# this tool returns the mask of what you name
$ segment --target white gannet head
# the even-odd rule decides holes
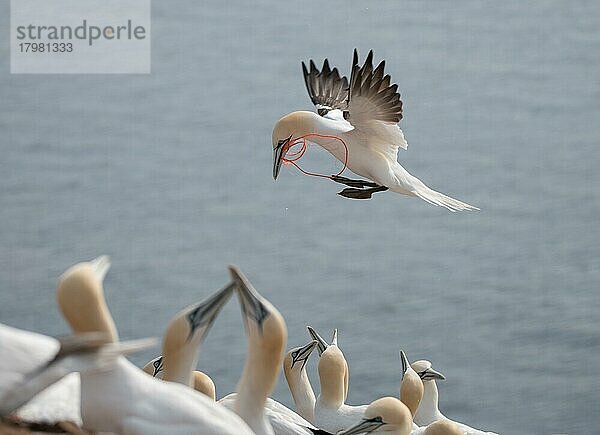
[[[423,435],[463,435],[465,432],[459,428],[457,424],[447,419],[442,419],[429,424],[423,433]]]
[[[288,351],[284,357],[283,366],[286,377],[295,373],[297,375],[304,370],[307,362],[312,352],[317,347],[318,341],[313,340],[303,346],[294,348]]]
[[[162,374],[164,366],[163,365],[163,356],[161,355],[147,362],[143,368],[143,371],[152,376],[157,378],[162,379]]]
[[[231,283],[202,302],[188,306],[174,317],[169,324],[163,340],[162,354],[163,358],[162,363],[163,367],[162,380],[177,382],[193,387],[194,381],[192,372],[196,365],[199,347],[206,337],[216,318],[233,293],[236,284]]]
[[[403,350],[400,350],[400,357],[402,368],[402,378],[400,386],[400,399],[409,409],[413,417],[415,415],[422,399],[424,390],[423,383],[415,370],[411,367],[407,357]]]
[[[252,384],[257,394],[266,398],[274,388],[282,365],[287,338],[287,329],[284,319],[277,309],[266,299],[257,292],[249,281],[237,267],[231,265],[229,268],[232,278],[235,283],[249,346],[246,362],[240,383],[240,387]]]
[[[337,433],[337,435],[351,435],[375,432],[392,432],[398,435],[409,435],[412,430],[412,417],[410,412],[406,405],[399,400],[393,397],[385,397],[372,402],[366,409],[362,420],[353,426]]]
[[[290,144],[294,139],[314,131],[315,120],[319,116],[313,112],[303,111],[297,111],[288,114],[278,120],[274,127],[272,134],[273,158],[273,178],[277,179],[283,161],[282,159],[285,155]]]
[[[412,369],[416,372],[423,382],[434,380],[446,380],[445,376],[441,373],[433,369],[430,361],[424,360],[419,360],[411,364]]]
[[[63,316],[75,333],[98,332],[106,334],[112,342],[118,342],[118,333],[104,296],[103,280],[110,266],[110,260],[108,256],[101,256],[89,262],[79,263],[71,267],[60,276],[57,291],[57,301]]]

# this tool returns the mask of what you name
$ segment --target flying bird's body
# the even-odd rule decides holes
[[[337,68],[331,69],[326,59],[320,72],[310,61],[310,71],[303,63],[303,70],[306,86],[318,113],[303,111],[293,112],[280,119],[273,130],[274,163],[273,176],[277,178],[282,163],[286,161],[286,153],[303,136],[324,148],[354,173],[371,181],[353,180],[338,176],[329,177],[335,181],[350,186],[339,194],[354,199],[369,199],[373,193],[388,190],[405,195],[416,196],[434,205],[441,206],[453,211],[477,209],[472,206],[431,189],[401,166],[397,159],[399,147],[406,150],[408,145],[398,124],[402,118],[402,103],[397,85],[391,85],[391,77],[384,73],[385,61],[374,68],[372,61],[373,55],[371,51],[362,67],[358,65],[358,55],[355,51],[350,81],[339,75]]]

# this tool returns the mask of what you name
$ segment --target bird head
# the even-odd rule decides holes
[[[312,112],[298,111],[286,115],[277,121],[273,129],[272,137],[273,155],[273,178],[277,179],[283,160],[287,151],[296,138],[311,132],[314,124],[314,119],[317,115]]]
[[[411,366],[415,372],[416,372],[423,382],[431,380],[446,380],[445,376],[441,373],[433,369],[430,361],[424,360],[418,360],[420,361],[412,362]]]

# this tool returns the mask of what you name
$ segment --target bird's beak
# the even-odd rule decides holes
[[[403,350],[400,350],[400,358],[402,366],[402,379],[403,379],[410,364],[406,355]]]
[[[336,346],[338,345],[337,341],[338,337],[338,331],[336,327],[333,332],[331,343],[331,345],[335,345]]]
[[[296,357],[292,359],[291,369],[298,362],[302,362],[301,370],[305,366],[310,356],[310,355],[318,344],[317,340],[313,340],[298,350]]]
[[[259,328],[262,330],[262,324],[269,314],[267,306],[263,303],[263,299],[244,275],[236,266],[230,266],[229,268],[231,276],[236,285],[237,292],[241,307],[243,316],[246,321],[250,320],[258,324]]]
[[[337,432],[337,435],[352,435],[359,434],[368,433],[372,432],[385,424],[381,418],[375,418],[371,419],[364,419],[355,425],[339,432]]]
[[[422,381],[433,380],[446,380],[445,376],[441,373],[437,371],[432,368],[429,368],[425,370],[418,373],[418,374]]]
[[[110,257],[106,255],[102,255],[94,259],[89,262],[93,269],[99,281],[102,282],[108,271],[110,269],[111,263]]]
[[[320,357],[322,354],[329,345],[311,326],[307,326],[307,329],[309,333],[313,339],[314,340],[318,342],[317,346],[319,354]]]
[[[205,301],[201,302],[189,311],[186,316],[190,329],[188,340],[195,334],[199,327],[203,327],[202,336],[204,337],[207,333],[221,310],[228,301],[233,291],[236,287],[236,283],[232,282]]]
[[[273,150],[273,177],[275,181],[279,174],[283,160],[283,159],[287,145],[291,139],[291,135],[290,137],[280,142]]]

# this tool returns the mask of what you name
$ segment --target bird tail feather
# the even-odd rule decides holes
[[[422,186],[418,186],[412,193],[430,204],[443,207],[452,212],[461,211],[468,211],[479,210],[479,208],[453,198],[429,188],[423,184]]]

